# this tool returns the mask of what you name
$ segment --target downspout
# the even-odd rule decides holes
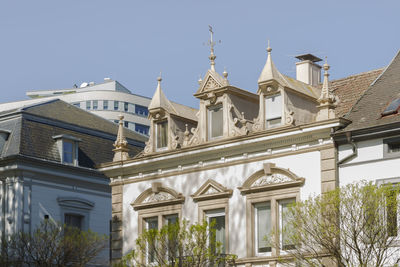
[[[340,165],[351,159],[355,157],[357,157],[358,153],[357,147],[352,138],[351,137],[351,132],[346,132],[346,135],[347,143],[351,145],[352,147],[352,153],[339,161],[338,160],[338,165]]]

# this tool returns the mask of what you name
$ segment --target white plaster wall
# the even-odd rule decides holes
[[[398,169],[400,165],[400,158],[383,158],[383,152],[384,148],[383,143],[383,139],[374,139],[357,143],[358,151],[357,157],[339,166],[339,182],[341,186],[351,183],[363,180],[370,181],[375,181],[381,179],[386,179],[400,177]],[[346,156],[351,154],[351,145],[343,145],[338,147],[339,155],[339,160],[344,158]]]
[[[316,151],[307,153],[282,157],[250,163],[234,165],[216,169],[207,170],[185,174],[148,181],[128,184],[124,186],[123,195],[123,236],[124,234],[123,254],[134,248],[134,243],[138,234],[138,230],[137,226],[138,220],[137,212],[133,210],[130,204],[145,190],[151,187],[152,182],[161,182],[165,187],[169,187],[184,195],[186,199],[182,211],[183,217],[195,223],[198,218],[198,208],[196,203],[194,203],[190,195],[196,192],[199,187],[209,179],[213,179],[228,188],[233,189],[233,194],[229,201],[229,229],[230,233],[229,240],[229,253],[233,253],[241,257],[246,257],[246,197],[241,194],[237,187],[241,186],[248,177],[258,171],[263,169],[263,163],[269,162],[274,163],[279,167],[288,169],[300,177],[304,177],[306,181],[304,185],[301,189],[301,198],[304,199],[321,192],[320,152]]]

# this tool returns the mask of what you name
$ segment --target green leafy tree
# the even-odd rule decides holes
[[[16,267],[21,266],[35,266],[39,267],[68,266],[79,267],[84,266],[97,256],[100,251],[104,248],[107,243],[107,237],[103,236],[91,231],[82,231],[77,228],[59,225],[48,220],[44,220],[32,233],[19,232],[7,238],[3,238],[1,242],[1,246],[0,265]]]
[[[193,267],[224,266],[228,264],[233,263],[236,257],[235,255],[230,255],[222,254],[222,244],[216,241],[214,223],[209,224],[205,221],[202,223],[191,224],[186,220],[172,224],[164,225],[160,230],[156,229],[145,230],[136,240],[136,248],[125,256],[120,263],[114,266],[152,266],[185,267]]]
[[[399,241],[396,237],[398,233],[397,216],[399,187],[391,185],[378,186],[372,183],[361,182],[352,184],[304,201],[296,203],[290,207],[285,215],[289,220],[282,230],[283,234],[290,244],[296,244],[290,249],[285,250],[286,256],[282,257],[281,262],[293,265],[293,260],[302,266],[350,266],[359,266],[363,267],[376,266],[397,266],[400,260],[400,252]]]

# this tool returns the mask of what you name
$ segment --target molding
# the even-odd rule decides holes
[[[229,198],[232,194],[233,190],[225,187],[219,183],[212,179],[208,179],[195,193],[191,195],[191,196],[195,202],[213,199],[222,198]]]
[[[310,147],[299,150],[293,151],[287,151],[279,153],[273,154],[267,154],[259,156],[250,157],[250,155],[244,156],[239,159],[213,165],[202,166],[198,166],[188,169],[183,169],[179,170],[179,168],[170,172],[161,174],[157,173],[144,177],[131,178],[119,179],[112,180],[110,184],[111,186],[115,186],[123,184],[128,184],[140,182],[147,181],[179,175],[184,174],[208,170],[231,166],[241,164],[250,163],[252,162],[276,158],[290,155],[294,155],[306,153],[323,150],[324,149],[331,148],[334,144],[326,144],[320,145],[314,147]]]
[[[178,193],[174,190],[166,187],[162,187],[161,183],[157,183],[153,183],[151,188],[148,189],[141,193],[131,205],[136,211],[138,210],[156,207],[170,205],[181,204],[185,201],[185,197],[180,193]]]
[[[58,197],[57,200],[58,204],[61,206],[65,207],[82,209],[87,210],[92,210],[95,205],[95,203],[88,200],[76,197]]]
[[[299,187],[303,185],[305,181],[305,178],[301,178],[296,175],[287,169],[275,167],[275,164],[269,163],[264,163],[264,169],[256,172],[246,179],[242,186],[238,188],[242,194],[246,194],[258,192],[268,191],[292,187]]]

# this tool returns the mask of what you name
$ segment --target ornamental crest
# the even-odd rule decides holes
[[[274,174],[266,175],[264,176],[255,181],[251,186],[252,187],[262,186],[265,185],[281,183],[290,182],[294,180],[285,175],[281,173],[272,173]]]

